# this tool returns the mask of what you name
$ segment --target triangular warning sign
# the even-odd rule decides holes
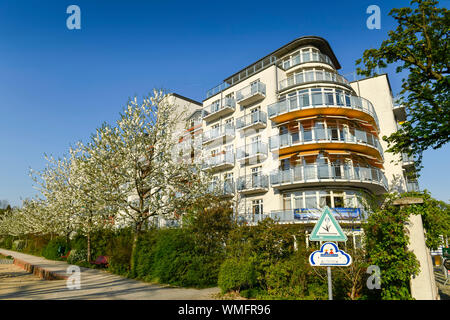
[[[325,206],[321,215],[318,221],[314,227],[311,234],[309,238],[312,241],[347,241],[347,238],[337,221],[332,214],[328,206]]]

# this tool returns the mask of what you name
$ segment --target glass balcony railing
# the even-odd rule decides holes
[[[293,146],[311,143],[327,143],[331,142],[338,143],[352,143],[362,145],[366,145],[375,148],[383,158],[383,150],[377,136],[363,130],[353,129],[349,132],[345,130],[339,130],[336,128],[327,128],[311,127],[310,129],[292,133],[287,133],[280,135],[276,135],[269,138],[269,144],[270,150],[275,150]]]
[[[300,208],[296,209],[276,210],[270,212],[269,217],[276,221],[279,220],[285,222],[293,222],[312,223],[316,223],[319,219],[322,213],[322,209],[316,208]],[[364,210],[360,208],[343,208],[340,207],[336,208],[330,208],[331,212],[336,220],[337,220],[341,223],[350,223],[361,222],[366,220]]]
[[[253,126],[255,126],[259,124],[265,127],[267,123],[267,114],[264,112],[259,110],[259,111],[251,113],[242,117],[236,119],[236,129],[240,129],[249,128]]]
[[[248,176],[239,177],[237,184],[237,190],[240,191],[259,190],[268,189],[269,183],[269,181],[268,176],[264,174],[258,173],[259,174],[246,175]]]
[[[343,181],[356,181],[370,183],[374,183],[382,186],[386,190],[388,190],[388,185],[387,180],[383,172],[379,168],[373,167],[365,167],[346,165],[325,165],[314,164],[310,165],[296,166],[286,170],[279,170],[275,171],[270,174],[270,181],[272,186],[287,184],[302,183],[324,180]]]
[[[406,182],[407,192],[418,192],[420,191],[418,182],[416,181],[408,181]]]
[[[230,125],[223,125],[225,126],[220,126],[207,131],[203,133],[202,138],[203,144],[211,142],[220,138],[227,137],[234,137],[235,135],[235,130],[234,126]]]
[[[266,95],[266,86],[264,83],[260,82],[256,82],[236,92],[236,102],[241,103],[248,100],[252,97],[258,96],[263,97]]]
[[[287,70],[300,64],[310,62],[319,62],[328,64],[332,66],[335,68],[330,58],[326,55],[321,53],[315,52],[311,52],[307,51],[309,52],[300,52],[289,59],[284,61],[280,63],[280,67],[286,71]]]
[[[260,155],[264,155],[267,156],[268,151],[267,144],[260,141],[258,141],[250,144],[246,146],[244,146],[237,148],[236,155],[237,160],[241,160],[253,157]]]
[[[221,113],[234,112],[236,103],[234,98],[224,98],[219,100],[218,100],[207,106],[203,109],[202,115],[204,120],[207,120]]]
[[[285,79],[279,82],[279,91],[284,89],[295,85],[299,85],[304,83],[317,82],[322,82],[326,81],[333,82],[346,85],[349,85],[349,82],[342,76],[338,74],[323,70],[313,70],[309,71],[306,71],[292,75]]]
[[[402,159],[402,162],[405,164],[413,164],[415,162],[415,158],[414,156],[410,156],[406,153],[402,153],[401,155]]]
[[[231,179],[232,180],[218,181],[213,181],[210,185],[207,190],[210,193],[214,193],[220,195],[233,195],[235,191],[235,184],[233,180]]]
[[[203,164],[203,169],[213,169],[217,167],[230,167],[234,166],[235,157],[235,153],[220,153],[220,154],[213,156],[210,157],[205,160]]]
[[[291,97],[288,99],[277,102],[268,106],[268,117],[271,118],[294,111],[315,108],[333,107],[344,108],[348,108],[361,111],[372,116],[372,117],[379,128],[378,119],[375,110],[371,102],[364,98],[351,95],[345,92],[339,92],[335,91],[329,92],[323,90],[319,92],[314,92],[310,91]]]

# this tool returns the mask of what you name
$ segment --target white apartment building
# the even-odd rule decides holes
[[[185,98],[185,103],[192,103],[193,108],[186,120],[186,129],[180,137],[180,146],[185,160],[203,161],[203,168],[214,176],[213,187],[220,187],[222,196],[232,198],[235,204],[235,213],[239,219],[252,223],[269,216],[283,223],[305,223],[317,219],[321,208],[326,205],[333,209],[335,215],[342,223],[359,221],[364,213],[360,195],[384,193],[391,188],[401,192],[417,188],[417,182],[406,178],[405,171],[412,167],[410,159],[402,159],[385,152],[387,145],[381,138],[395,131],[398,125],[406,117],[402,106],[395,106],[387,74],[352,82],[339,75],[340,64],[326,39],[314,36],[306,36],[294,40],[225,79],[222,84],[208,91],[201,107],[192,100]]]

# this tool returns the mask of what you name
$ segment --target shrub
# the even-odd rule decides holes
[[[67,240],[63,237],[59,237],[50,241],[44,249],[43,248],[42,254],[46,259],[53,260],[61,260],[61,256],[66,254],[69,250],[69,246],[66,241]]]
[[[158,234],[159,234],[157,230],[151,230],[144,233],[139,237],[136,245],[135,254],[133,258],[135,261],[134,265],[135,269],[130,271],[130,276],[147,281],[152,281],[152,268],[155,251],[155,247],[157,242]]]
[[[67,259],[67,263],[72,264],[76,264],[80,262],[86,261],[87,257],[87,251],[84,249],[72,249]]]
[[[194,244],[192,239],[186,231],[182,229],[167,229],[163,230],[159,230],[158,239],[155,247],[154,258],[152,266],[152,277],[159,282],[183,286],[183,285],[187,285],[186,276],[188,268],[192,261],[192,255],[194,251]]]
[[[23,251],[23,250],[25,246],[25,241],[23,240],[15,240],[14,242],[13,240],[12,246],[12,250],[17,251]]]
[[[225,260],[220,269],[218,279],[218,284],[224,294],[225,293],[233,290],[238,291],[251,288],[256,285],[256,272],[253,263],[251,259],[246,260],[235,258],[230,258]]]

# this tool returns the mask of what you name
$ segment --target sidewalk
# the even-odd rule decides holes
[[[0,271],[0,277],[3,277],[9,281],[0,281],[0,300],[7,299],[124,299],[147,300],[206,300],[213,299],[212,295],[219,292],[219,288],[197,289],[177,288],[151,284],[121,277],[102,270],[81,268],[81,289],[69,290],[66,286],[66,280],[69,275],[65,273],[69,265],[63,261],[53,261],[38,257],[4,249],[0,249],[0,254],[9,255],[16,259],[15,266],[11,265],[10,272]],[[18,268],[19,266],[34,270],[36,274],[58,280],[46,280],[30,281],[30,274]],[[24,276],[28,276],[27,282],[20,282]]]

